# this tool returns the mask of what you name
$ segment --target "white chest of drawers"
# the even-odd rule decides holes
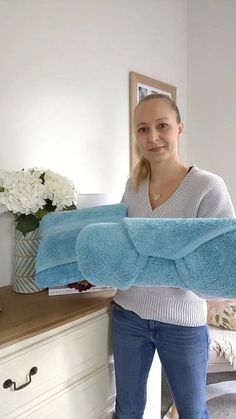
[[[60,419],[109,419],[114,405],[115,391],[113,366],[110,347],[110,310],[111,292],[101,293],[90,296],[84,295],[48,297],[46,292],[32,295],[21,295],[12,293],[9,287],[3,287],[0,295],[3,311],[0,315],[0,419],[24,418],[37,419],[41,418]],[[15,391],[12,384],[9,388],[4,388],[8,379],[15,381],[16,388],[24,387]],[[34,367],[38,368],[36,374],[32,375],[30,382],[29,372]]]

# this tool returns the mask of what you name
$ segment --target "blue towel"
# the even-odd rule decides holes
[[[124,204],[113,204],[78,210],[50,213],[43,218],[40,224],[40,232],[41,238],[36,260],[36,283],[42,288],[53,286],[66,285],[69,283],[79,281],[85,278],[78,268],[76,257],[76,242],[78,235],[82,228],[89,224],[103,222],[120,222],[127,214],[127,206]]]
[[[126,218],[120,223],[102,223],[87,225],[79,234],[76,245],[77,259],[79,269],[88,280],[97,285],[110,286],[121,289],[126,289],[133,285],[138,286],[155,286],[184,288],[212,296],[226,298],[236,298],[236,219],[164,219]]]

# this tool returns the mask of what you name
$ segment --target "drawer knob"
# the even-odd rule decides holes
[[[29,372],[29,380],[25,383],[17,387],[16,384],[16,382],[11,380],[12,379],[7,379],[3,384],[3,388],[6,389],[10,388],[13,384],[13,390],[16,391],[20,390],[24,388],[30,384],[32,380],[31,377],[31,376],[36,374],[38,370],[37,367],[32,367]]]

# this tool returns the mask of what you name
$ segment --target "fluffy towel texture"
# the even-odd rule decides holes
[[[84,277],[78,268],[76,257],[76,242],[78,235],[82,228],[89,224],[103,222],[120,222],[127,214],[127,205],[123,204],[117,204],[113,205],[107,205],[78,210],[50,213],[43,218],[40,224],[40,229],[41,239],[36,260],[36,282],[42,289],[51,286],[66,285],[69,283],[82,280]]]
[[[79,234],[76,247],[78,266],[84,277],[96,285],[111,286],[121,289],[126,289],[133,285],[138,286],[156,286],[186,288],[196,292],[226,298],[236,298],[236,219],[172,219],[126,218],[120,223],[103,223],[87,225]]]

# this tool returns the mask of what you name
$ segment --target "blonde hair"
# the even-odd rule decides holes
[[[142,156],[137,145],[137,143],[135,143],[135,150],[136,154],[138,157],[138,161],[133,170],[131,174],[131,179],[134,188],[137,192],[142,182],[143,183],[147,178],[150,178],[151,171],[150,164],[148,160]],[[134,116],[135,116],[136,111],[141,103],[151,100],[158,99],[166,100],[169,104],[171,108],[175,112],[176,116],[177,123],[181,123],[181,119],[179,110],[175,102],[168,95],[156,93],[155,94],[151,94],[146,96],[142,99],[140,101],[137,105],[135,109]]]

